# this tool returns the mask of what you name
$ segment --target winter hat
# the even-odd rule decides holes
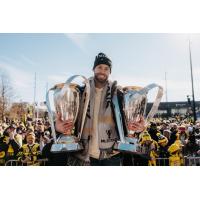
[[[109,59],[111,58],[109,58],[103,53],[99,53],[96,57],[94,62],[93,71],[97,65],[104,64],[109,66],[111,72],[112,65],[112,61]]]

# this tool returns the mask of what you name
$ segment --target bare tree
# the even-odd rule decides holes
[[[25,117],[26,118],[29,105],[28,103],[24,102],[18,102],[16,103],[12,103],[10,110],[9,108],[10,115],[8,116],[12,119],[17,119],[25,121],[26,121]]]
[[[8,75],[4,72],[1,71],[0,74],[0,119],[3,120],[4,120],[6,116],[6,112],[8,112],[8,109],[13,95],[13,91]]]

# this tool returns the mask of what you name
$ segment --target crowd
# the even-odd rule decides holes
[[[169,165],[171,166],[176,165],[180,166],[185,164],[183,159],[186,157],[197,157],[200,153],[200,122],[191,123],[189,120],[176,118],[167,119],[161,119],[157,118],[150,122],[146,130],[140,133],[136,133],[130,136],[137,138],[139,155],[123,154],[122,157],[122,165],[148,165],[153,166],[158,165],[157,160],[162,158],[168,161],[164,163],[159,163],[159,165]],[[18,120],[12,121],[7,119],[6,121],[0,122],[0,165],[5,165],[11,160],[17,160],[18,165],[39,165],[39,160],[48,159],[45,165],[64,165],[59,161],[59,157],[66,158],[66,163],[68,157],[64,154],[53,154],[49,151],[53,142],[49,120],[41,119],[35,122],[31,121],[23,122]]]
[[[159,119],[155,119],[154,121],[150,122],[148,128],[143,132],[135,136],[138,138],[139,145],[141,152],[145,152],[150,156],[146,160],[146,164],[142,165],[147,165],[154,166],[159,164],[155,161],[160,159],[159,165],[181,166],[186,164],[184,159],[190,157],[198,157],[200,153],[199,148],[200,150],[200,122],[196,121],[195,123],[191,123],[190,120],[185,119],[181,120],[178,118],[173,118],[169,120]],[[145,159],[138,159],[144,161]],[[162,161],[166,161],[163,164]],[[138,164],[141,165],[141,163]]]
[[[52,139],[50,125],[47,121],[43,120],[39,120],[36,122],[29,121],[26,123],[23,122],[18,120],[12,121],[7,119],[6,121],[0,123],[0,165],[4,165],[10,160],[18,160],[21,165],[32,165],[37,164],[37,161],[44,158],[43,151],[44,146],[46,146],[46,144],[51,143]]]

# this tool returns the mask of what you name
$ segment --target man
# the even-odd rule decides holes
[[[43,124],[40,120],[36,123],[34,131],[36,138],[36,142],[39,143],[40,142],[40,138],[43,134],[44,136],[44,125]]]
[[[42,153],[42,150],[46,144],[47,144],[51,143],[52,137],[51,139],[50,132],[49,131],[45,131],[44,133],[40,135],[40,149]]]
[[[22,147],[23,142],[22,129],[21,127],[17,127],[15,137],[16,142],[18,143],[20,148]]]
[[[171,131],[169,142],[168,141],[168,146],[172,145],[175,141],[177,137],[178,129],[178,125],[176,123],[172,123],[171,125],[170,123],[171,127],[170,131]]]
[[[20,147],[15,138],[16,130],[16,126],[13,124],[8,127],[7,127],[3,133],[3,137],[1,138],[0,139],[0,165],[5,165],[5,163],[9,160],[15,159]]]
[[[41,156],[40,149],[40,148],[39,144],[35,142],[35,136],[34,132],[30,131],[27,132],[26,138],[27,144],[25,144],[21,147],[17,156],[18,156],[18,160],[21,161],[23,165],[34,165]]]
[[[149,130],[148,128],[148,132],[153,140],[158,141],[158,135],[157,137],[158,129],[157,124],[155,122],[151,122],[150,125]]]
[[[85,123],[82,136],[82,141],[84,145],[84,151],[78,155],[79,158],[89,162],[93,166],[116,166],[120,165],[120,156],[119,152],[112,150],[115,143],[119,138],[116,126],[115,118],[113,110],[112,97],[113,91],[117,90],[116,82],[112,82],[108,80],[111,73],[112,63],[110,59],[103,53],[99,53],[96,57],[93,67],[94,76],[89,79],[91,90],[90,101],[87,113],[87,117]],[[65,130],[72,130],[73,128],[72,122],[68,121],[62,121],[60,115],[58,114],[56,122],[56,130],[59,132],[64,133],[68,132]],[[138,126],[137,124],[132,125],[134,128]]]

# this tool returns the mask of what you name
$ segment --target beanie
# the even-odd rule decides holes
[[[93,71],[97,65],[104,64],[109,66],[111,72],[112,65],[112,61],[103,53],[99,53],[96,57],[94,62]]]

